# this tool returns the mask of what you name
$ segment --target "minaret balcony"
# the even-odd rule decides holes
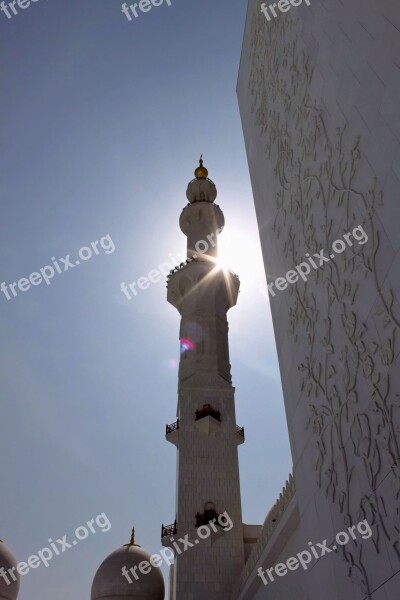
[[[177,447],[178,447],[179,435],[179,425],[180,427],[179,419],[177,419],[177,421],[171,424],[167,424],[166,427],[166,439]]]
[[[162,523],[161,530],[161,542],[164,547],[168,547],[172,545],[171,537],[177,534],[177,521],[175,520],[173,524],[169,525],[163,525]]]
[[[241,445],[242,444],[245,442],[245,436],[244,427],[239,427],[241,426],[236,425],[236,431],[237,445]]]
[[[182,310],[193,312],[200,310],[208,314],[225,313],[236,304],[240,287],[240,280],[237,274],[227,269],[220,268],[212,257],[205,254],[194,258],[188,258],[170,271],[167,280],[167,300],[182,314]]]
[[[167,277],[167,286],[166,286],[168,289],[169,281],[174,274],[180,271],[188,265],[193,262],[198,262],[199,258],[195,258],[191,257],[193,258],[188,258],[183,262],[171,269]]]

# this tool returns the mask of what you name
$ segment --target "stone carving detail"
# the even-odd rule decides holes
[[[282,516],[291,502],[295,495],[296,490],[295,481],[291,473],[279,497],[268,514],[265,520],[258,540],[251,552],[232,593],[232,600],[236,600],[242,587],[254,569],[263,551],[280,521]]]
[[[276,188],[276,212],[272,230],[289,265],[300,264],[308,251],[312,255],[322,249],[329,251],[334,241],[361,224],[368,235],[368,242],[362,245],[357,243],[311,274],[308,283],[301,282],[287,289],[289,307],[287,316],[288,330],[296,346],[301,383],[300,405],[309,411],[308,427],[315,439],[315,473],[317,484],[333,504],[332,512],[340,515],[345,527],[366,518],[373,528],[376,553],[382,552],[384,539],[394,561],[400,558],[400,396],[393,387],[393,375],[400,366],[400,311],[392,291],[385,281],[390,262],[391,247],[383,248],[385,234],[379,229],[376,214],[384,199],[377,179],[368,180],[365,174],[369,172],[362,153],[362,138],[350,136],[345,122],[338,127],[335,138],[328,130],[325,107],[311,93],[314,70],[301,40],[296,33],[296,18],[277,19],[271,27],[262,14],[253,17],[251,36],[251,71],[249,83],[255,126],[265,143],[266,162],[273,165]],[[371,594],[362,546],[358,545],[355,549],[341,548],[350,578],[359,581],[363,593]]]

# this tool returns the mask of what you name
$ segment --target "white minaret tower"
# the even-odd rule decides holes
[[[234,395],[235,390],[232,385],[229,358],[227,311],[236,304],[240,284],[238,276],[217,266],[217,238],[224,225],[224,214],[214,202],[218,192],[200,158],[200,165],[195,172],[196,178],[189,183],[187,191],[188,204],[181,213],[180,226],[187,239],[187,260],[171,272],[168,279],[168,301],[177,308],[181,316],[180,334],[181,354],[179,372],[177,422],[167,426],[166,439],[177,446],[177,495],[176,520],[173,526],[162,527],[162,543],[175,551],[172,600],[229,600],[231,588],[244,564],[244,548],[237,446],[244,442],[244,431],[236,425]],[[183,542],[178,542],[186,536],[193,546],[184,549]],[[207,525],[212,520],[213,526]]]

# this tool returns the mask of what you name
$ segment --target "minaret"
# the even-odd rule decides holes
[[[235,390],[232,385],[229,358],[227,311],[236,304],[240,284],[237,275],[219,267],[216,260],[218,237],[224,226],[224,216],[218,205],[214,204],[218,192],[201,160],[193,181],[189,183],[186,194],[189,202],[180,215],[180,228],[187,237],[187,260],[171,272],[168,279],[168,300],[181,314],[180,336],[181,352],[179,371],[177,422],[167,427],[166,439],[176,445],[178,451],[176,520],[173,526],[162,527],[162,543],[175,551],[173,600],[229,600],[231,587],[244,565],[244,549],[237,446],[244,442],[244,431],[236,425],[234,394]],[[186,537],[194,545],[182,550],[185,546],[177,541]],[[214,526],[204,527],[211,520]]]

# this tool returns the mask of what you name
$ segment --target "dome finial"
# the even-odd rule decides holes
[[[126,548],[128,546],[136,546],[140,547],[135,541],[135,528],[133,527],[132,529],[130,541],[128,544],[125,544]]]
[[[202,155],[203,157],[202,153],[199,160],[199,167],[197,167],[194,173],[196,178],[199,179],[206,179],[208,176],[208,170],[203,166],[203,162]]]

